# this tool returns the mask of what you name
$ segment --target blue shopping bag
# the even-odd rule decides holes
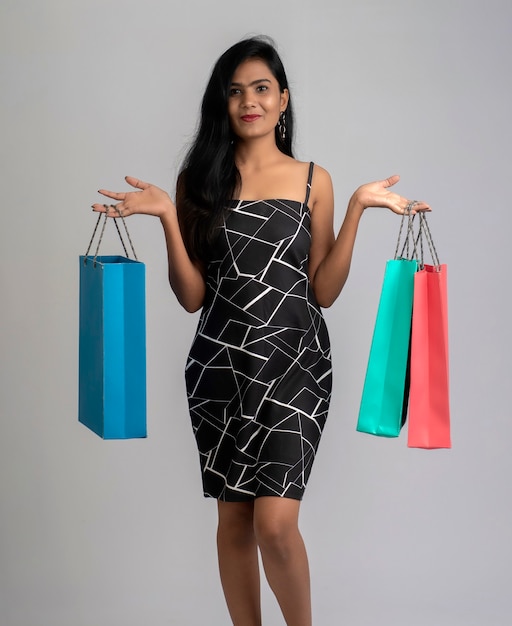
[[[121,256],[97,256],[99,244],[95,255],[80,256],[79,348],[79,421],[104,439],[122,439],[146,437],[146,343],[145,320],[145,266],[142,262]]]

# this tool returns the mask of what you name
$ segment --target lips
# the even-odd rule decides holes
[[[245,122],[253,122],[260,118],[262,116],[258,115],[253,115],[245,115],[240,118]]]

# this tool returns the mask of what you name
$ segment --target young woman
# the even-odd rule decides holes
[[[320,308],[333,304],[347,279],[359,220],[367,207],[385,207],[401,215],[410,201],[391,191],[399,176],[358,187],[349,202],[345,218],[337,237],[333,233],[333,191],[329,174],[322,168],[293,158],[293,108],[285,71],[275,49],[265,38],[251,38],[235,44],[218,59],[203,98],[199,130],[178,178],[176,204],[158,187],[131,177],[125,178],[136,192],[99,192],[118,203],[112,206],[93,204],[94,210],[114,215],[148,214],[161,218],[167,245],[170,283],[180,303],[189,313],[203,308],[186,367],[186,384],[192,423],[199,451],[205,496],[218,499],[218,552],[221,581],[234,626],[259,626],[261,622],[258,550],[269,583],[276,596],[288,626],[312,626],[308,560],[298,526],[299,508],[328,412],[331,390],[330,342]],[[413,212],[430,210],[426,203],[415,203]]]

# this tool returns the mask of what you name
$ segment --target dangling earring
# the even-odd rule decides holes
[[[279,136],[282,142],[286,141],[285,140],[286,134],[286,122],[285,111],[281,111],[279,118],[278,125],[278,130]]]

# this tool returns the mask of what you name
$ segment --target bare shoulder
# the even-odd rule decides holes
[[[332,188],[332,183],[329,172],[324,168],[314,162],[312,185],[312,192],[314,186],[321,188]],[[290,171],[303,178],[308,176],[308,174],[311,163],[310,161],[300,161],[290,157],[287,157],[285,162],[290,169]]]
[[[311,185],[310,205],[313,210],[316,206],[331,207],[333,203],[333,188],[331,176],[327,170],[315,163]]]

